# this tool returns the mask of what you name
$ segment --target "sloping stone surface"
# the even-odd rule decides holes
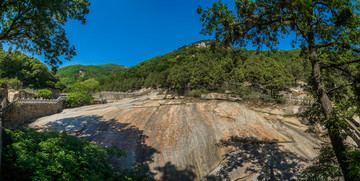
[[[114,164],[120,166],[132,166],[140,164],[149,166],[155,180],[224,180],[249,179],[258,180],[281,179],[285,180],[296,179],[301,171],[318,152],[313,148],[318,146],[320,141],[304,133],[294,124],[295,120],[281,122],[275,119],[267,120],[265,114],[251,110],[247,106],[234,102],[215,100],[208,101],[191,99],[177,100],[150,100],[149,95],[134,99],[124,99],[119,102],[102,105],[95,105],[65,110],[59,114],[41,118],[28,126],[47,131],[66,131],[77,136],[86,138],[96,144],[103,146],[116,145],[128,152],[128,157],[115,159]]]

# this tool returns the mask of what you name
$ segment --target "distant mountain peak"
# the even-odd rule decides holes
[[[194,46],[196,46],[198,48],[208,48],[212,45],[211,44],[215,42],[215,40],[200,40],[202,41],[198,41],[190,44],[189,47]]]

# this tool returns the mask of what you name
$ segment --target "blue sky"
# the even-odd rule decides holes
[[[199,5],[206,7],[210,6],[216,0],[111,0],[91,0],[90,12],[87,16],[87,23],[84,25],[77,21],[69,21],[66,27],[67,36],[70,41],[76,48],[77,56],[70,61],[64,61],[60,67],[76,64],[93,65],[113,63],[124,65],[128,67],[135,65],[143,61],[172,51],[182,46],[198,41],[213,38],[200,35],[201,27],[200,17],[196,11]],[[280,49],[291,49],[288,41],[284,40],[281,43]],[[223,3],[233,4],[235,0],[224,0]],[[43,57],[37,57],[42,61],[44,61]]]

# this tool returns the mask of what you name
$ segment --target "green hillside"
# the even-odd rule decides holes
[[[296,80],[306,80],[310,74],[310,64],[307,59],[302,58],[298,49],[286,51],[282,50],[278,51],[257,51],[240,48],[225,48],[213,41],[200,41],[180,48],[170,53],[147,60],[137,65],[116,74],[112,75],[101,81],[102,89],[110,91],[123,91],[139,89],[143,87],[161,87],[181,94],[211,91],[222,92],[226,90],[231,90],[237,92],[255,92],[251,89],[257,85],[261,85],[257,91],[270,96],[274,97],[278,91],[291,86],[295,84]],[[243,86],[249,83],[254,86]]]
[[[116,64],[108,64],[104,65],[72,65],[64,67],[58,70],[56,75],[59,76],[60,80],[65,83],[70,84],[71,84],[79,80],[79,81],[83,81],[92,78],[98,79],[99,80],[104,78],[109,75],[114,74],[123,70],[126,69],[125,66],[120,65]]]

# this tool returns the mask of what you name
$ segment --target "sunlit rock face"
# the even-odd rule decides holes
[[[235,180],[239,179],[250,180],[286,180],[297,179],[302,169],[308,165],[311,159],[319,153],[313,148],[319,146],[320,141],[303,132],[305,126],[294,124],[295,120],[281,121],[284,117],[271,114],[271,120],[268,114],[251,109],[247,106],[234,102],[212,100],[208,101],[191,99],[167,100],[151,100],[148,96],[134,99],[125,99],[119,102],[101,105],[95,105],[72,109],[68,109],[58,114],[41,118],[29,125],[43,130],[66,131],[74,135],[85,138],[96,144],[103,146],[116,145],[128,152],[127,157],[115,159],[114,164],[120,166],[144,165],[149,167],[155,180]]]

